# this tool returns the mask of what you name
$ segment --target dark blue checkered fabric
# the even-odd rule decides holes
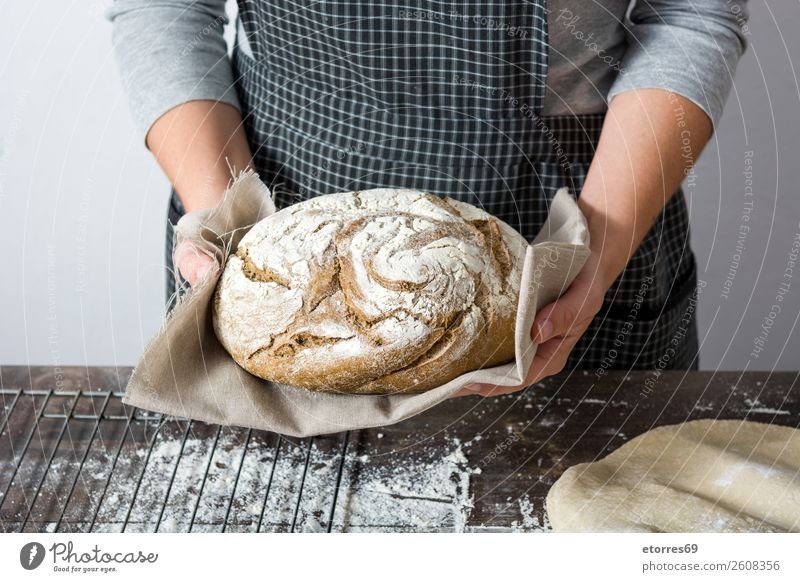
[[[546,219],[549,203],[560,186],[568,186],[579,196],[602,128],[604,114],[541,117],[547,69],[547,24],[544,2],[446,2],[370,3],[354,1],[312,3],[240,0],[240,13],[252,55],[235,49],[233,61],[244,122],[257,170],[275,194],[278,209],[320,194],[380,187],[414,188],[467,201],[502,219],[532,241]],[[683,192],[676,192],[619,279],[608,292],[604,307],[571,354],[568,366],[600,370],[614,368],[696,368],[698,346],[695,314],[696,266],[689,244],[688,215]],[[181,213],[180,202],[173,193],[170,212],[173,219]]]

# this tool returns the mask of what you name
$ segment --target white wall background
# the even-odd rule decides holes
[[[0,286],[0,363],[56,365],[133,365],[163,318],[164,290],[163,248],[168,182],[135,136],[119,83],[110,44],[110,26],[102,14],[107,2],[20,2],[4,4],[4,31],[0,38],[0,242],[3,252]],[[796,321],[800,312],[800,262],[796,266],[778,317],[762,331],[783,279],[793,240],[800,232],[800,96],[797,73],[800,66],[800,2],[751,1],[750,48],[738,68],[735,93],[731,95],[722,124],[701,158],[690,194],[694,246],[705,287],[700,304],[701,366],[706,369],[798,369],[800,365],[800,335]],[[737,253],[744,203],[746,151],[752,151],[753,214],[727,300],[720,297]],[[764,350],[757,359],[750,356],[756,336],[766,337]]]

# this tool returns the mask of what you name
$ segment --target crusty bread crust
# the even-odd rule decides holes
[[[413,190],[383,188],[315,197],[279,211],[256,224],[242,239],[235,253],[228,260],[215,292],[212,320],[217,337],[238,364],[250,373],[265,379],[317,391],[363,394],[416,393],[441,385],[466,372],[505,363],[514,358],[514,328],[522,266],[528,242],[510,226],[473,205]]]

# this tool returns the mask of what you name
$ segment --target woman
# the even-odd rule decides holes
[[[608,368],[697,368],[698,342],[694,309],[698,290],[694,258],[689,247],[688,212],[680,184],[711,135],[731,86],[733,71],[746,46],[744,0],[654,0],[634,2],[627,19],[628,1],[427,2],[310,2],[239,0],[235,47],[229,60],[223,34],[224,0],[180,1],[117,0],[110,10],[116,54],[141,135],[174,186],[169,213],[167,261],[172,262],[171,227],[183,212],[217,205],[234,168],[254,167],[274,192],[279,209],[307,196],[382,186],[412,187],[468,201],[503,219],[532,241],[547,216],[548,204],[558,187],[569,185],[588,220],[592,254],[577,279],[559,300],[539,311],[530,334],[540,346],[524,385],[511,387],[471,385],[462,394],[495,395],[518,390],[568,366],[593,370],[600,377]],[[207,273],[211,259],[182,244],[174,254],[179,272],[191,284]]]

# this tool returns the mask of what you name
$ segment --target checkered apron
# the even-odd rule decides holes
[[[565,185],[579,195],[601,131],[604,114],[549,117],[540,115],[545,94],[548,59],[547,11],[544,1],[522,2],[348,1],[324,2],[239,0],[240,16],[250,50],[244,51],[238,41],[232,59],[244,121],[257,170],[275,194],[278,209],[320,194],[388,186],[413,188],[468,201],[507,222],[531,241],[543,225],[556,190]],[[696,368],[697,336],[694,314],[695,263],[688,245],[688,219],[683,193],[678,191],[605,299],[605,305],[572,353],[568,366],[602,371],[613,368]],[[173,196],[171,212],[179,217],[179,201]]]

